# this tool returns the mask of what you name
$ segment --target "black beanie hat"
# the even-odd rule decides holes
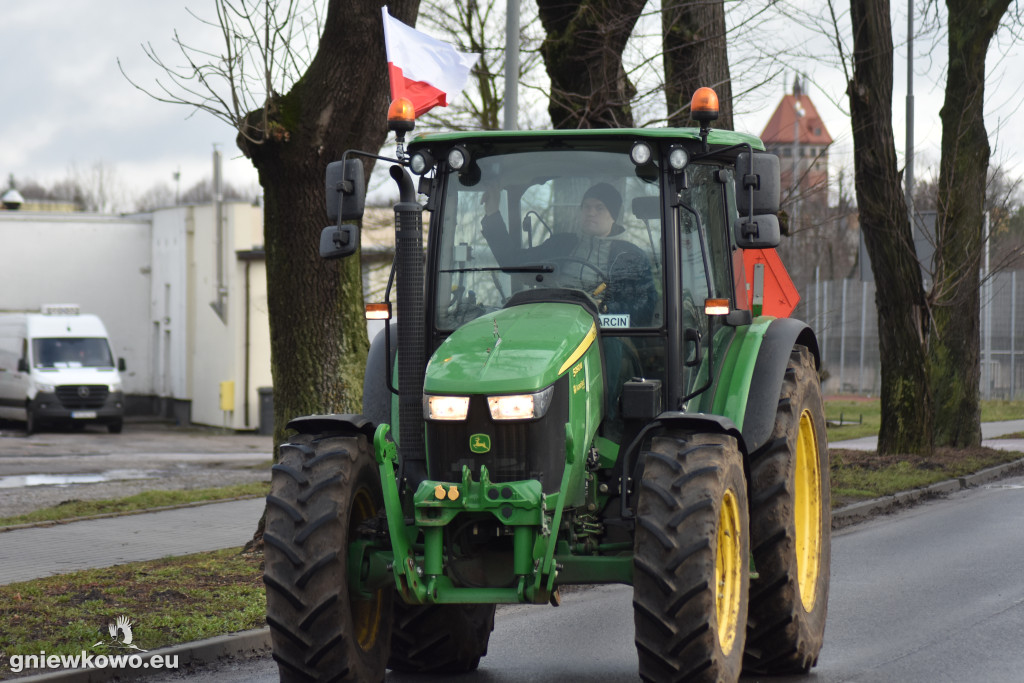
[[[607,183],[602,182],[594,185],[589,188],[583,196],[583,200],[590,199],[596,199],[602,202],[615,221],[619,221],[622,205],[622,198],[620,194],[614,187]]]

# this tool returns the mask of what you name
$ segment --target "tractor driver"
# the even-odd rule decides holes
[[[483,199],[485,214],[482,223],[482,232],[498,262],[503,266],[542,263],[547,259],[566,259],[558,265],[560,272],[579,282],[582,288],[599,301],[599,311],[603,314],[628,314],[631,327],[650,325],[657,302],[657,295],[648,258],[641,249],[632,243],[615,237],[626,230],[618,221],[621,214],[622,196],[611,184],[601,182],[591,186],[583,196],[580,207],[579,233],[567,232],[555,234],[536,247],[520,249],[510,236],[504,221],[498,210],[499,196],[496,190],[485,192]]]

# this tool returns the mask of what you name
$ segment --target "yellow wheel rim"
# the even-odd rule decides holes
[[[741,539],[740,514],[737,499],[733,491],[727,490],[723,497],[718,524],[715,575],[717,589],[716,600],[716,612],[718,627],[718,637],[722,652],[729,655],[735,642],[739,620],[742,575],[744,559],[741,555]]]
[[[373,598],[366,600],[351,600],[351,612],[356,642],[363,651],[368,651],[373,648],[376,642],[383,614],[383,591],[378,591]],[[367,489],[360,489],[354,496],[350,522],[350,538],[354,535],[355,531],[362,522],[374,516],[376,512],[375,507]]]
[[[806,612],[813,611],[816,597],[816,587],[820,570],[822,498],[821,491],[821,474],[819,470],[819,454],[814,423],[809,410],[805,410],[801,413],[796,447],[794,511],[797,571],[801,601]]]

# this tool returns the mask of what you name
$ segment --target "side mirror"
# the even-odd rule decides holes
[[[776,155],[764,153],[753,153],[753,174],[750,173],[751,154],[745,152],[738,155],[735,168],[737,205],[739,214],[774,214],[778,212],[780,205],[781,184],[779,159]],[[751,203],[751,189],[753,189],[753,203]]]
[[[765,249],[777,247],[780,241],[780,226],[777,216],[773,214],[761,214],[752,216],[739,216],[734,225],[734,235],[737,246],[743,249]]]
[[[660,220],[661,216],[661,198],[657,196],[637,196],[632,199],[632,210],[634,215],[637,219],[645,221]]]
[[[19,358],[17,365],[17,371],[23,373],[29,373],[30,371],[26,358]]]
[[[325,176],[326,207],[329,220],[336,223],[348,221],[357,221],[361,219],[365,208],[365,194],[366,188],[363,164],[358,158],[328,163]]]
[[[126,363],[124,358],[123,357],[119,357],[117,366],[119,371],[122,372],[126,371]]]
[[[334,259],[346,257],[355,253],[359,247],[359,224],[346,224],[339,226],[329,226],[324,228],[321,233],[319,250],[321,258],[328,259]]]

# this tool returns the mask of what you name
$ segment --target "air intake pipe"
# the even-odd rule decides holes
[[[426,477],[424,425],[422,402],[423,384],[426,361],[426,338],[424,308],[424,280],[422,207],[416,200],[415,186],[409,173],[400,165],[392,165],[389,172],[399,186],[400,200],[394,207],[396,226],[397,300],[399,419],[399,451],[405,480],[413,489]]]

